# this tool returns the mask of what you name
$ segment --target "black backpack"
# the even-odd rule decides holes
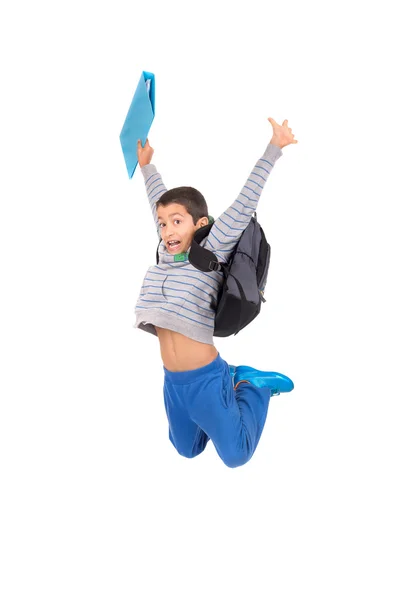
[[[257,216],[256,212],[243,232],[231,254],[227,263],[219,262],[217,256],[211,251],[200,246],[200,242],[209,234],[213,222],[197,230],[194,235],[188,257],[189,262],[199,270],[206,272],[222,270],[224,274],[221,286],[218,294],[216,306],[211,307],[216,310],[214,329],[214,337],[227,337],[238,332],[249,324],[260,312],[262,303],[266,302],[264,293],[269,267],[271,250],[262,228],[257,221]],[[157,263],[159,258],[157,248]]]

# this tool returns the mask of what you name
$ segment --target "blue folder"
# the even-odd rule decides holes
[[[140,138],[143,147],[145,145],[155,114],[155,77],[153,73],[143,71],[138,84],[123,126],[120,135],[120,141],[129,177],[132,178],[138,163],[137,152],[137,143]]]

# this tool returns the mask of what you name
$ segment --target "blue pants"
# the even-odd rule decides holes
[[[168,371],[164,366],[164,401],[169,424],[169,438],[179,454],[189,458],[195,457],[205,449],[207,442],[211,439],[220,457],[228,467],[238,467],[250,460],[258,444],[266,419],[271,391],[267,388],[258,388],[250,383],[242,383],[234,390],[228,364],[218,355],[214,361],[207,365],[198,369],[181,372]]]

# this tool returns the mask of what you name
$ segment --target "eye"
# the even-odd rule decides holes
[[[175,222],[173,223],[179,222],[177,223],[181,223],[181,220],[177,219],[173,221]],[[161,228],[165,225],[163,223],[159,223],[159,227]]]

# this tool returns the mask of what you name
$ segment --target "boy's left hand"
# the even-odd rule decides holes
[[[268,120],[271,124],[273,128],[273,135],[271,139],[270,143],[282,148],[290,144],[296,144],[299,142],[294,139],[294,134],[292,134],[292,129],[288,127],[288,120],[285,120],[281,126],[272,118],[268,118]]]

